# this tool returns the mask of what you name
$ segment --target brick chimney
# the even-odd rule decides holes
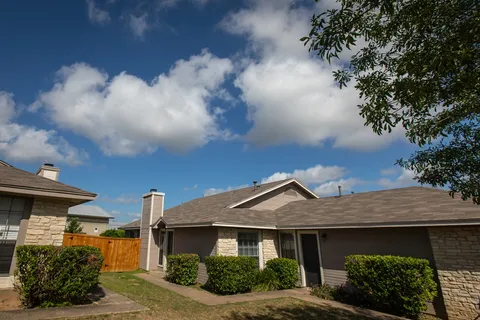
[[[60,170],[58,167],[54,167],[54,165],[50,163],[45,163],[37,170],[36,174],[43,177],[53,180],[58,181],[59,174]]]
[[[160,192],[157,192],[157,189],[150,189],[149,193],[143,195],[140,230],[140,268],[146,270],[156,270],[158,265],[159,245],[159,230],[151,227],[152,224],[156,222],[159,218],[163,216],[164,206],[164,193]]]

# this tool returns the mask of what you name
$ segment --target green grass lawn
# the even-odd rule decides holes
[[[363,320],[370,319],[355,315],[347,311],[322,307],[291,298],[286,298],[216,306],[206,306],[168,290],[157,286],[135,276],[135,273],[104,273],[101,277],[101,285],[119,293],[151,309],[148,312],[87,317],[81,319],[120,319],[124,320],[137,319],[214,319],[236,320],[245,319],[255,320],[292,319],[336,319],[341,320],[346,319]]]

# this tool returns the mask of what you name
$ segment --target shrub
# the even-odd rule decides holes
[[[273,270],[276,274],[279,281],[279,289],[290,289],[295,288],[296,284],[298,280],[298,265],[296,260],[284,258],[275,258],[267,261],[266,266],[269,269]]]
[[[82,227],[78,217],[67,217],[67,220],[64,232],[75,234],[83,234],[83,227]]]
[[[112,229],[108,229],[101,233],[100,236],[118,238],[125,238],[125,231],[123,230]]]
[[[312,288],[311,293],[313,295],[318,297],[322,299],[330,300],[334,300],[334,294],[335,288],[325,284],[324,285],[320,285]]]
[[[349,282],[361,295],[365,297],[370,304],[371,308],[402,316],[417,317],[423,311],[427,310],[426,302],[433,300],[437,293],[432,269],[429,265],[429,260],[407,257],[370,255],[353,255],[346,257],[345,266]]]
[[[179,254],[175,255],[171,255],[167,256],[166,280],[170,282],[186,286],[196,284],[198,274],[199,256],[196,254]]]
[[[15,273],[17,282],[16,289],[19,293],[23,304],[27,307],[65,305],[85,302],[88,292],[99,284],[99,273],[103,263],[103,255],[98,248],[87,246],[61,247],[26,245],[16,248],[17,266]]]
[[[266,268],[265,269],[260,271],[256,273],[255,283],[252,289],[252,291],[258,292],[278,290],[280,283],[277,277],[277,275],[272,269]]]
[[[238,257],[230,256],[209,256],[205,258],[208,277],[207,287],[214,292],[220,294],[229,294],[244,293],[250,291],[255,282],[256,275],[258,272],[258,262],[255,258],[242,256]]]

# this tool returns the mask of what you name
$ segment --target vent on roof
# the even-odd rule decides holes
[[[255,179],[253,182],[253,190],[254,192],[257,188],[257,182]]]
[[[339,195],[337,196],[341,197],[342,195],[341,186],[338,186],[338,191]]]
[[[50,167],[54,167],[54,164],[50,163],[44,163],[44,166]]]
[[[157,189],[156,188],[152,188],[151,187],[150,192],[157,192]]]

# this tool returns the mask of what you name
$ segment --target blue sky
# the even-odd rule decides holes
[[[276,0],[266,1],[185,0],[129,1],[18,1],[0,1],[0,35],[4,41],[0,56],[0,158],[22,169],[34,171],[44,162],[52,162],[61,168],[59,180],[99,194],[96,203],[115,215],[118,222],[130,222],[141,210],[141,195],[153,187],[166,193],[166,206],[170,207],[197,197],[251,184],[254,179],[262,182],[291,177],[298,178],[322,196],[334,193],[340,184],[347,193],[413,185],[413,173],[392,166],[398,158],[409,156],[416,148],[405,140],[403,128],[397,128],[389,135],[377,136],[364,124],[356,106],[362,101],[353,87],[341,90],[334,83],[331,73],[354,53],[348,51],[332,66],[311,56],[298,39],[308,33],[309,17],[336,4],[331,0],[321,2]]]

